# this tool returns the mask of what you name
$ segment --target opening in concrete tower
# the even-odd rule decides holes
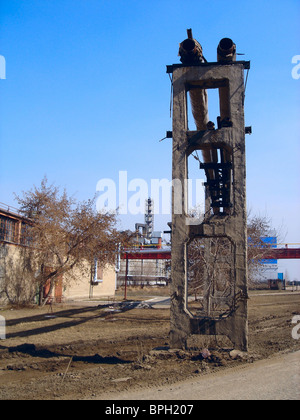
[[[234,298],[234,292],[235,284],[234,285],[233,261],[234,257],[233,246],[228,238],[223,237],[218,238],[200,238],[192,240],[188,246],[187,260],[188,286],[188,309],[192,315],[197,317],[224,318],[230,315],[234,308],[235,303]]]

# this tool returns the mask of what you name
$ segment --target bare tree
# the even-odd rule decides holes
[[[258,215],[252,216],[250,211],[248,215],[247,231],[248,237],[248,251],[247,255],[248,269],[248,281],[249,285],[257,284],[258,280],[258,274],[263,270],[264,266],[263,262],[266,256],[269,256],[270,250],[274,244],[266,242],[266,238],[271,235],[278,239],[278,233],[272,228],[272,224],[271,219],[266,216]]]
[[[32,255],[33,264],[39,268],[35,279],[39,290],[39,304],[43,305],[51,294],[56,281],[67,273],[71,275],[75,267],[84,271],[88,261],[91,265],[96,258],[104,266],[115,262],[115,254],[118,244],[123,242],[123,236],[116,229],[117,220],[115,214],[105,213],[98,213],[95,208],[95,199],[91,200],[80,202],[69,196],[66,191],[61,192],[58,187],[48,184],[47,178],[43,178],[40,186],[23,193],[22,197],[16,196],[21,213],[32,221],[28,234],[30,246],[34,251]],[[44,292],[47,285],[47,293]]]

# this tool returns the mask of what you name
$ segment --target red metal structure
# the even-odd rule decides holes
[[[265,258],[263,259],[300,259],[300,248],[288,248],[286,245],[286,248],[281,248],[271,249],[268,255],[263,257]]]
[[[127,299],[127,293],[128,271],[128,260],[171,260],[171,249],[169,248],[165,250],[161,248],[149,248],[147,249],[132,249],[124,250],[121,255],[121,259],[126,259],[126,269],[125,290],[125,294],[124,298]],[[267,255],[264,255],[264,260],[283,259],[300,259],[300,247],[296,248],[289,248],[289,244],[285,244],[283,248],[272,248]]]
[[[122,259],[135,260],[158,260],[156,259],[163,260],[170,260],[171,258],[171,250],[155,249],[151,250],[133,250],[125,251],[121,256]]]
[[[122,259],[135,260],[143,260],[141,259],[150,260],[171,260],[171,250],[169,249],[166,250],[162,249],[141,249],[135,250],[131,249],[129,250],[125,250],[121,256]],[[284,248],[271,248],[268,254],[263,256],[263,259],[300,259],[300,247],[294,248],[289,248],[289,244],[285,244]]]

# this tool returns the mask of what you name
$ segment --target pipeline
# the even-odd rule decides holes
[[[214,129],[214,124],[209,120],[208,107],[208,99],[206,89],[192,88],[189,92],[193,117],[198,131],[203,131],[209,129]],[[201,44],[193,38],[191,29],[187,29],[188,38],[179,44],[179,54],[181,62],[185,65],[196,65],[206,61],[203,55],[203,50]],[[220,116],[218,119],[218,128],[222,128],[222,126],[231,126],[231,122],[229,92],[229,87],[219,87],[220,109]],[[217,59],[220,64],[225,64],[236,60],[236,46],[230,38],[223,38],[220,42],[217,49]],[[218,163],[218,153],[216,149],[207,149],[202,151],[204,163]],[[223,148],[220,152],[222,163],[232,163],[231,153]],[[207,169],[207,177],[212,181],[219,181],[219,170]],[[230,180],[230,172],[224,169],[224,178]],[[218,208],[213,208],[214,214],[218,214],[221,210]],[[212,199],[215,195],[214,189],[210,191]]]
[[[210,124],[208,112],[208,99],[206,89],[190,89],[189,93],[193,117],[198,131],[203,131],[210,127]],[[187,29],[188,38],[181,43],[179,47],[179,54],[181,62],[185,65],[194,65],[202,63],[205,61],[201,44],[193,38],[191,29]],[[210,163],[215,162],[217,158],[217,154],[215,150],[206,150],[202,150],[202,152],[204,163]],[[217,175],[213,169],[209,169],[208,173],[210,180],[215,180]],[[218,213],[218,209],[214,209],[214,212]]]
[[[234,42],[229,38],[223,38],[220,42],[217,48],[217,59],[219,63],[225,64],[236,60],[236,46]],[[231,122],[230,102],[229,97],[229,87],[220,87],[219,90],[220,114],[220,127],[233,124]],[[226,149],[222,149],[221,154],[223,164],[224,163],[232,163],[232,156],[230,152]],[[230,180],[230,170],[224,170],[223,174],[224,178]],[[231,186],[229,181],[229,189]]]
[[[207,94],[206,90],[202,89],[192,89],[189,93],[191,104],[192,111],[196,126],[198,131],[206,130],[209,121],[208,114],[208,105]],[[188,38],[183,41],[179,46],[179,51],[180,61],[185,65],[195,65],[204,62],[202,46],[197,40],[193,39],[192,30],[188,28],[187,32]]]
[[[223,38],[220,42],[217,48],[217,59],[219,63],[225,64],[229,62],[236,61],[236,46],[230,38]],[[228,86],[219,88],[220,110],[220,123],[221,127],[223,126],[230,125],[230,106]]]

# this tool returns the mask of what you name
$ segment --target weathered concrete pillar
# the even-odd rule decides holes
[[[188,175],[187,161],[190,154],[197,150],[208,152],[219,150],[222,157],[221,161],[214,161],[203,166],[207,175],[208,197],[207,201],[212,209],[206,213],[203,223],[196,225],[190,225],[187,210],[187,188],[173,188],[172,233],[171,337],[171,348],[186,348],[188,336],[194,334],[227,335],[237,349],[246,351],[248,343],[247,308],[247,268],[246,189],[245,133],[244,114],[244,68],[248,68],[249,62],[233,62],[229,63],[206,63],[190,66],[178,65],[168,66],[168,71],[173,73],[173,179],[185,186]],[[210,315],[209,308],[204,317],[192,315],[188,307],[188,256],[187,249],[189,242],[198,238],[210,239],[217,238],[226,238],[231,243],[233,266],[231,271],[232,293],[228,298],[228,304],[232,309],[226,316],[219,318]],[[209,88],[222,89],[221,98],[225,96],[226,106],[226,116],[230,123],[223,127],[214,130],[188,131],[187,110],[187,95],[189,90],[200,89],[200,94]],[[211,293],[204,297],[204,307],[210,308],[209,299],[215,299]],[[213,169],[215,176],[210,178]],[[220,104],[220,110],[225,109]],[[181,197],[177,196],[181,190]],[[182,211],[177,211],[180,206]]]

